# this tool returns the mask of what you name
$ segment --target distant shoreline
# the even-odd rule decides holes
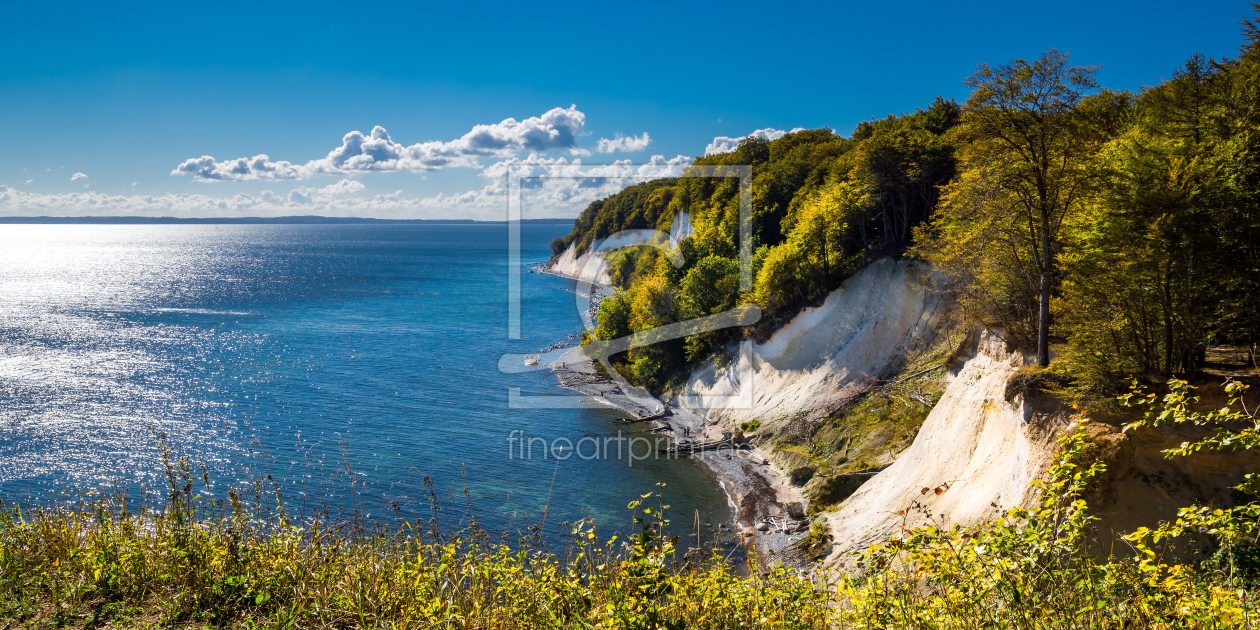
[[[432,225],[447,224],[506,224],[507,221],[488,221],[449,219],[387,219],[344,217],[307,216],[189,218],[161,217],[97,216],[75,217],[0,217],[0,224],[78,224],[155,225],[188,224],[257,224],[274,225],[278,224],[317,225],[428,224]],[[521,219],[521,224],[557,224],[572,225],[574,218],[547,218],[543,219]]]

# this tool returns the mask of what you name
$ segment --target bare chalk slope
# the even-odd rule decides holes
[[[847,280],[818,307],[805,309],[763,344],[753,344],[751,367],[735,361],[721,366],[715,360],[695,370],[679,399],[691,410],[734,427],[741,422],[756,419],[771,430],[804,414],[823,417],[872,378],[891,376],[913,352],[929,345],[939,328],[945,295],[934,275],[919,263],[885,258],[872,263]],[[740,393],[740,374],[752,374],[752,408],[722,408],[720,401]]]
[[[607,273],[607,261],[603,258],[592,253],[594,248],[589,249],[579,257],[576,253],[576,244],[571,244],[564,252],[549,265],[550,271],[566,276],[605,285],[609,284],[610,280]]]
[[[1036,364],[1032,357],[1012,350],[992,331],[974,330],[951,357],[945,392],[924,422],[912,445],[890,466],[871,479],[828,516],[834,546],[824,565],[849,568],[858,551],[899,533],[900,528],[934,523],[939,526],[970,525],[996,517],[1015,506],[1032,506],[1038,495],[1032,480],[1043,478],[1059,450],[1056,438],[1077,426],[1072,409],[1033,388],[1020,388],[1019,369]],[[1231,488],[1241,482],[1245,471],[1255,469],[1260,455],[1247,451],[1202,454],[1188,458],[1165,458],[1162,450],[1186,440],[1201,439],[1206,429],[1179,426],[1123,432],[1126,419],[1093,413],[1083,426],[1106,468],[1086,498],[1092,514],[1098,516],[1096,544],[1100,553],[1125,553],[1128,547],[1112,544],[1116,536],[1172,518],[1178,507],[1194,504],[1218,507],[1232,504]],[[1204,406],[1223,403],[1206,394]]]
[[[1031,498],[1029,482],[1044,472],[1055,452],[1055,434],[1066,426],[1066,413],[1039,413],[1020,396],[1014,403],[1006,400],[1008,381],[1027,361],[1022,354],[1006,350],[1005,343],[990,332],[976,331],[969,335],[953,358],[944,394],[928,416],[911,446],[889,467],[862,486],[828,517],[833,537],[833,551],[826,564],[843,566],[855,553],[875,542],[880,542],[903,526],[922,525],[928,519],[921,511],[909,509],[917,501],[938,524],[972,524],[1017,505],[1027,505]]]

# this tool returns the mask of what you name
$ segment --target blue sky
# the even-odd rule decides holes
[[[658,160],[657,170],[610,166],[602,174],[653,175],[705,151],[716,136],[739,137],[760,129],[831,127],[846,135],[859,120],[928,105],[935,95],[965,99],[963,80],[978,64],[1034,56],[1051,47],[1070,52],[1076,64],[1103,64],[1098,77],[1108,87],[1133,89],[1158,82],[1193,53],[1232,56],[1240,43],[1237,24],[1247,2],[1061,2],[1050,12],[1034,3],[771,3],[761,4],[605,3],[480,5],[365,3],[138,3],[123,7],[69,3],[8,3],[0,13],[8,27],[0,47],[0,215],[140,214],[182,216],[326,214],[412,218],[502,218],[495,164],[534,157],[545,162],[536,173],[568,173],[575,158],[585,165]],[[318,164],[354,130],[369,136],[376,125],[388,130],[391,146],[412,157],[387,164],[381,158],[358,171],[333,163]],[[599,189],[540,196],[529,211],[535,216],[573,216]],[[186,160],[214,156],[215,162],[266,154],[273,166],[241,174],[201,163],[172,174]],[[599,140],[634,137],[612,153],[599,153]]]

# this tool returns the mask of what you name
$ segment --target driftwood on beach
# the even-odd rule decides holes
[[[633,424],[643,422],[648,422],[666,418],[669,414],[662,413],[641,418],[618,418],[614,421],[620,424]]]
[[[732,450],[739,450],[744,446],[737,442],[732,438],[702,442],[683,442],[659,449],[658,452],[669,454],[693,454],[711,450],[719,450],[725,448]]]

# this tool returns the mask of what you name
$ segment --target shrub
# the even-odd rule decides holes
[[[1090,482],[1104,467],[1084,461],[1090,446],[1080,428],[1060,438],[1063,451],[1044,482],[1035,482],[1043,488],[1041,503],[1030,509],[1014,508],[1002,517],[970,527],[942,528],[919,500],[900,512],[906,523],[921,517],[925,525],[904,528],[898,535],[868,548],[858,559],[863,573],[843,579],[840,589],[849,602],[842,619],[852,628],[1227,628],[1254,627],[1257,620],[1256,593],[1213,573],[1196,571],[1190,564],[1161,564],[1173,525],[1136,532],[1130,536],[1138,557],[1101,560],[1088,554],[1085,543],[1093,520],[1081,495]],[[948,487],[922,490],[940,494]]]
[[[549,551],[538,527],[529,528],[514,545],[493,543],[475,527],[450,535],[419,521],[393,531],[319,519],[300,523],[280,511],[267,518],[256,506],[245,505],[234,491],[228,501],[208,502],[192,493],[197,483],[187,459],[168,461],[169,497],[163,508],[128,510],[121,496],[56,508],[0,511],[0,619],[25,620],[24,627],[57,625],[183,627],[198,625],[229,627],[620,628],[640,629],[753,627],[826,628],[834,621],[834,590],[796,571],[754,565],[749,577],[740,577],[717,553],[679,549],[658,494],[648,493],[630,504],[637,532],[628,540],[598,538],[593,522],[584,519],[566,530],[566,545],[557,553]]]

